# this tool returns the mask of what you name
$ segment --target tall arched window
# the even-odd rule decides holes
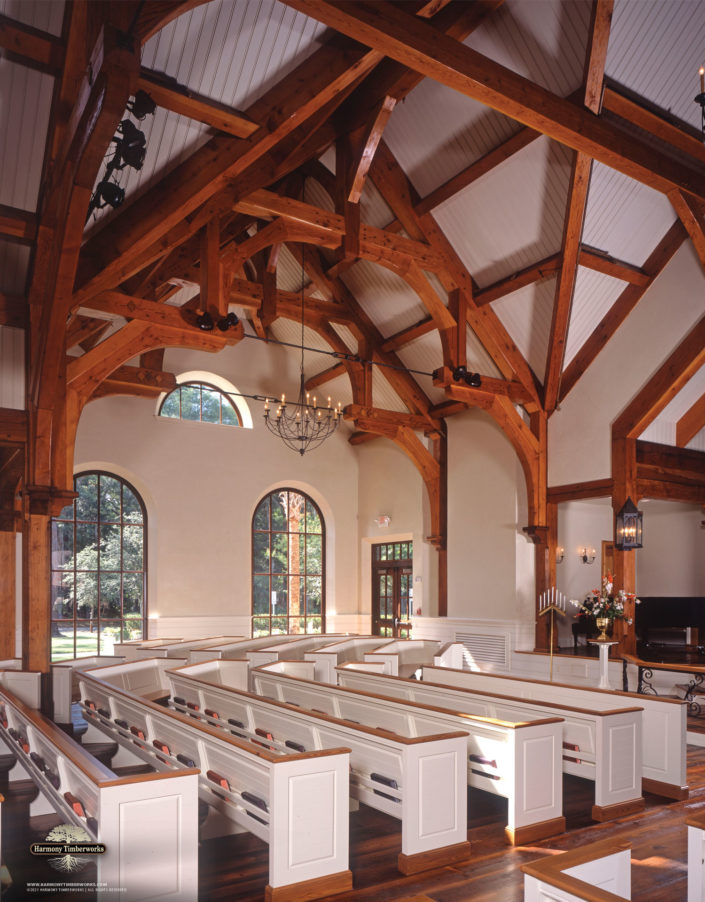
[[[144,636],[146,617],[146,510],[135,488],[119,477],[109,473],[96,471],[77,474],[74,479],[74,489],[79,496],[52,521],[52,590],[51,623],[52,661],[111,652],[113,643]]]
[[[253,601],[252,636],[275,633],[325,633],[325,528],[321,512],[310,497],[294,489],[282,488],[272,492],[262,499],[255,512],[252,525]]]

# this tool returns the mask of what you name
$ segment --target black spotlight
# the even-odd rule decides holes
[[[214,327],[214,323],[212,318],[208,311],[204,311],[197,319],[197,324],[198,328],[204,331],[212,331]]]
[[[116,146],[115,156],[112,162],[112,168],[121,170],[128,165],[137,170],[141,170],[146,154],[146,136],[129,120],[124,120],[117,126],[123,137],[114,139]]]
[[[467,374],[465,378],[466,383],[471,387],[480,387],[482,383],[481,377],[479,373],[474,373],[472,374]]]
[[[452,373],[454,380],[458,382],[466,380],[467,374],[467,368],[461,365],[453,369]]]
[[[87,213],[86,222],[90,217],[94,210],[110,206],[115,209],[121,205],[125,196],[125,190],[108,178],[104,178],[96,187],[95,191],[90,200]]]
[[[231,312],[217,322],[218,329],[223,332],[225,332],[230,328],[234,328],[239,324],[239,320],[236,314]]]
[[[148,93],[142,90],[138,90],[134,96],[133,100],[127,102],[127,108],[135,118],[141,121],[148,115],[154,115],[156,108],[156,104]]]

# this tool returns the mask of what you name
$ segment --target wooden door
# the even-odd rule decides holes
[[[373,550],[372,577],[373,594],[372,603],[372,634],[389,637],[408,638],[411,627],[410,619],[413,612],[413,573],[411,557],[411,542],[376,545]]]

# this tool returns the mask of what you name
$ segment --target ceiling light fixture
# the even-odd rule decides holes
[[[481,387],[482,383],[481,377],[479,373],[472,373],[468,371],[466,366],[461,365],[454,368],[452,372],[453,377],[456,382],[463,382],[470,387],[477,388]]]
[[[705,135],[705,66],[699,67],[700,91],[693,100],[701,106],[701,129]]]
[[[342,418],[341,403],[333,407],[329,396],[326,407],[319,407],[315,395],[311,401],[310,393],[305,390],[304,359],[304,283],[305,279],[304,258],[304,246],[302,243],[301,272],[301,353],[299,394],[296,402],[286,402],[286,395],[282,394],[274,415],[270,417],[270,404],[275,403],[273,399],[265,399],[264,420],[269,431],[281,438],[285,445],[303,456],[306,451],[318,447],[336,431]]]

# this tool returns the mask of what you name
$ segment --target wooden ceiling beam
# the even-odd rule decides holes
[[[341,4],[325,0],[286,0],[287,4],[362,43],[374,48],[423,74],[512,118],[547,135],[555,140],[663,193],[675,188],[705,199],[705,179],[701,167],[671,157],[611,123],[556,95],[467,46],[437,31],[424,21],[407,13],[397,5],[357,1]]]
[[[481,385],[477,387],[470,387],[464,383],[456,382],[453,377],[452,372],[448,367],[441,367],[434,372],[433,379],[433,384],[437,387],[446,389],[451,386],[457,386],[469,389],[468,398],[474,399],[483,395],[496,395],[506,397],[516,404],[525,404],[532,400],[522,384],[517,381],[512,381],[481,375]]]
[[[560,399],[563,400],[574,386],[582,374],[589,366],[636,305],[685,240],[686,234],[680,222],[676,220],[642,267],[648,276],[648,283],[644,285],[628,285],[599,323],[565,369],[561,380]]]
[[[17,61],[43,72],[54,75],[60,73],[64,65],[65,53],[65,47],[60,38],[15,20],[4,15],[0,15],[0,47],[7,52],[9,58]]]
[[[380,428],[386,428],[395,429],[402,426],[420,432],[428,432],[434,428],[429,422],[428,418],[384,409],[356,404],[349,404],[343,410],[343,418],[357,423],[363,420],[368,422],[373,421],[378,424]],[[440,428],[440,420],[435,425],[435,429]]]
[[[11,295],[0,292],[0,325],[23,329],[26,328],[28,321],[28,304],[27,299],[21,296]]]
[[[346,366],[342,363],[338,363],[330,367],[307,379],[305,385],[306,391],[311,391],[335,379],[345,375],[347,371]]]
[[[435,330],[436,326],[432,317],[428,316],[406,328],[385,339],[380,346],[381,350],[387,352],[394,352],[407,345],[426,334]]]
[[[676,424],[676,445],[683,449],[705,426],[705,393],[680,417]]]
[[[129,263],[154,245],[200,206],[241,177],[247,176],[237,190],[269,183],[273,176],[271,154],[292,132],[328,104],[344,98],[344,88],[379,63],[381,55],[345,40],[342,45],[334,42],[320,48],[247,109],[245,115],[260,126],[248,139],[236,139],[231,136],[216,136],[113,220],[110,230],[99,233],[85,244],[82,255],[83,267],[77,287],[82,290],[82,298],[114,285]]]
[[[244,114],[199,94],[164,74],[147,69],[143,66],[140,71],[138,88],[148,93],[158,106],[213,127],[219,131],[227,133],[239,138],[246,138],[256,132],[259,126]]]
[[[113,388],[119,386],[128,391],[133,388],[144,388],[153,389],[157,394],[161,392],[169,392],[175,389],[177,384],[175,374],[161,370],[153,370],[145,367],[124,365],[119,367],[111,373],[110,380]]]
[[[37,230],[37,224],[36,215],[31,212],[0,204],[0,234],[24,244],[31,244],[36,240]]]
[[[705,316],[700,319],[648,381],[637,395],[627,406],[612,425],[612,435],[618,439],[636,439],[668,404],[705,362]]]
[[[648,273],[642,268],[614,258],[608,254],[581,245],[578,258],[579,265],[641,287],[647,286],[651,282]]]
[[[0,442],[23,443],[27,442],[27,416],[26,411],[12,408],[3,408],[0,408]]]
[[[490,151],[424,197],[419,200],[414,206],[415,212],[419,215],[430,212],[514,155],[532,143],[541,136],[540,132],[530,128],[524,127],[498,146]]]
[[[477,290],[474,294],[474,301],[477,306],[483,306],[501,298],[531,284],[553,277],[559,269],[561,264],[561,253],[556,253],[509,276],[502,279],[483,289]]]
[[[358,132],[351,134],[352,147],[357,147],[357,152],[353,159],[349,179],[348,201],[352,203],[359,203],[367,176],[371,164],[387,123],[396,105],[396,99],[388,94],[381,101],[367,125]]]
[[[669,199],[680,220],[689,236],[702,266],[705,270],[705,223],[703,219],[703,212],[702,205],[693,198],[679,191],[669,192]]]
[[[582,153],[577,153],[573,162],[562,246],[561,268],[558,275],[546,359],[544,383],[544,410],[549,414],[553,412],[558,402],[560,383],[563,367],[568,329],[577,274],[578,260],[592,161],[588,156]]]
[[[676,447],[659,443],[637,440],[636,445],[636,466],[648,466],[674,475],[702,480],[705,475],[705,453],[701,451]]]
[[[73,318],[66,330],[66,339],[65,348],[67,351],[98,334],[102,333],[105,328],[111,324],[104,319],[98,319],[84,315],[80,315]]]

